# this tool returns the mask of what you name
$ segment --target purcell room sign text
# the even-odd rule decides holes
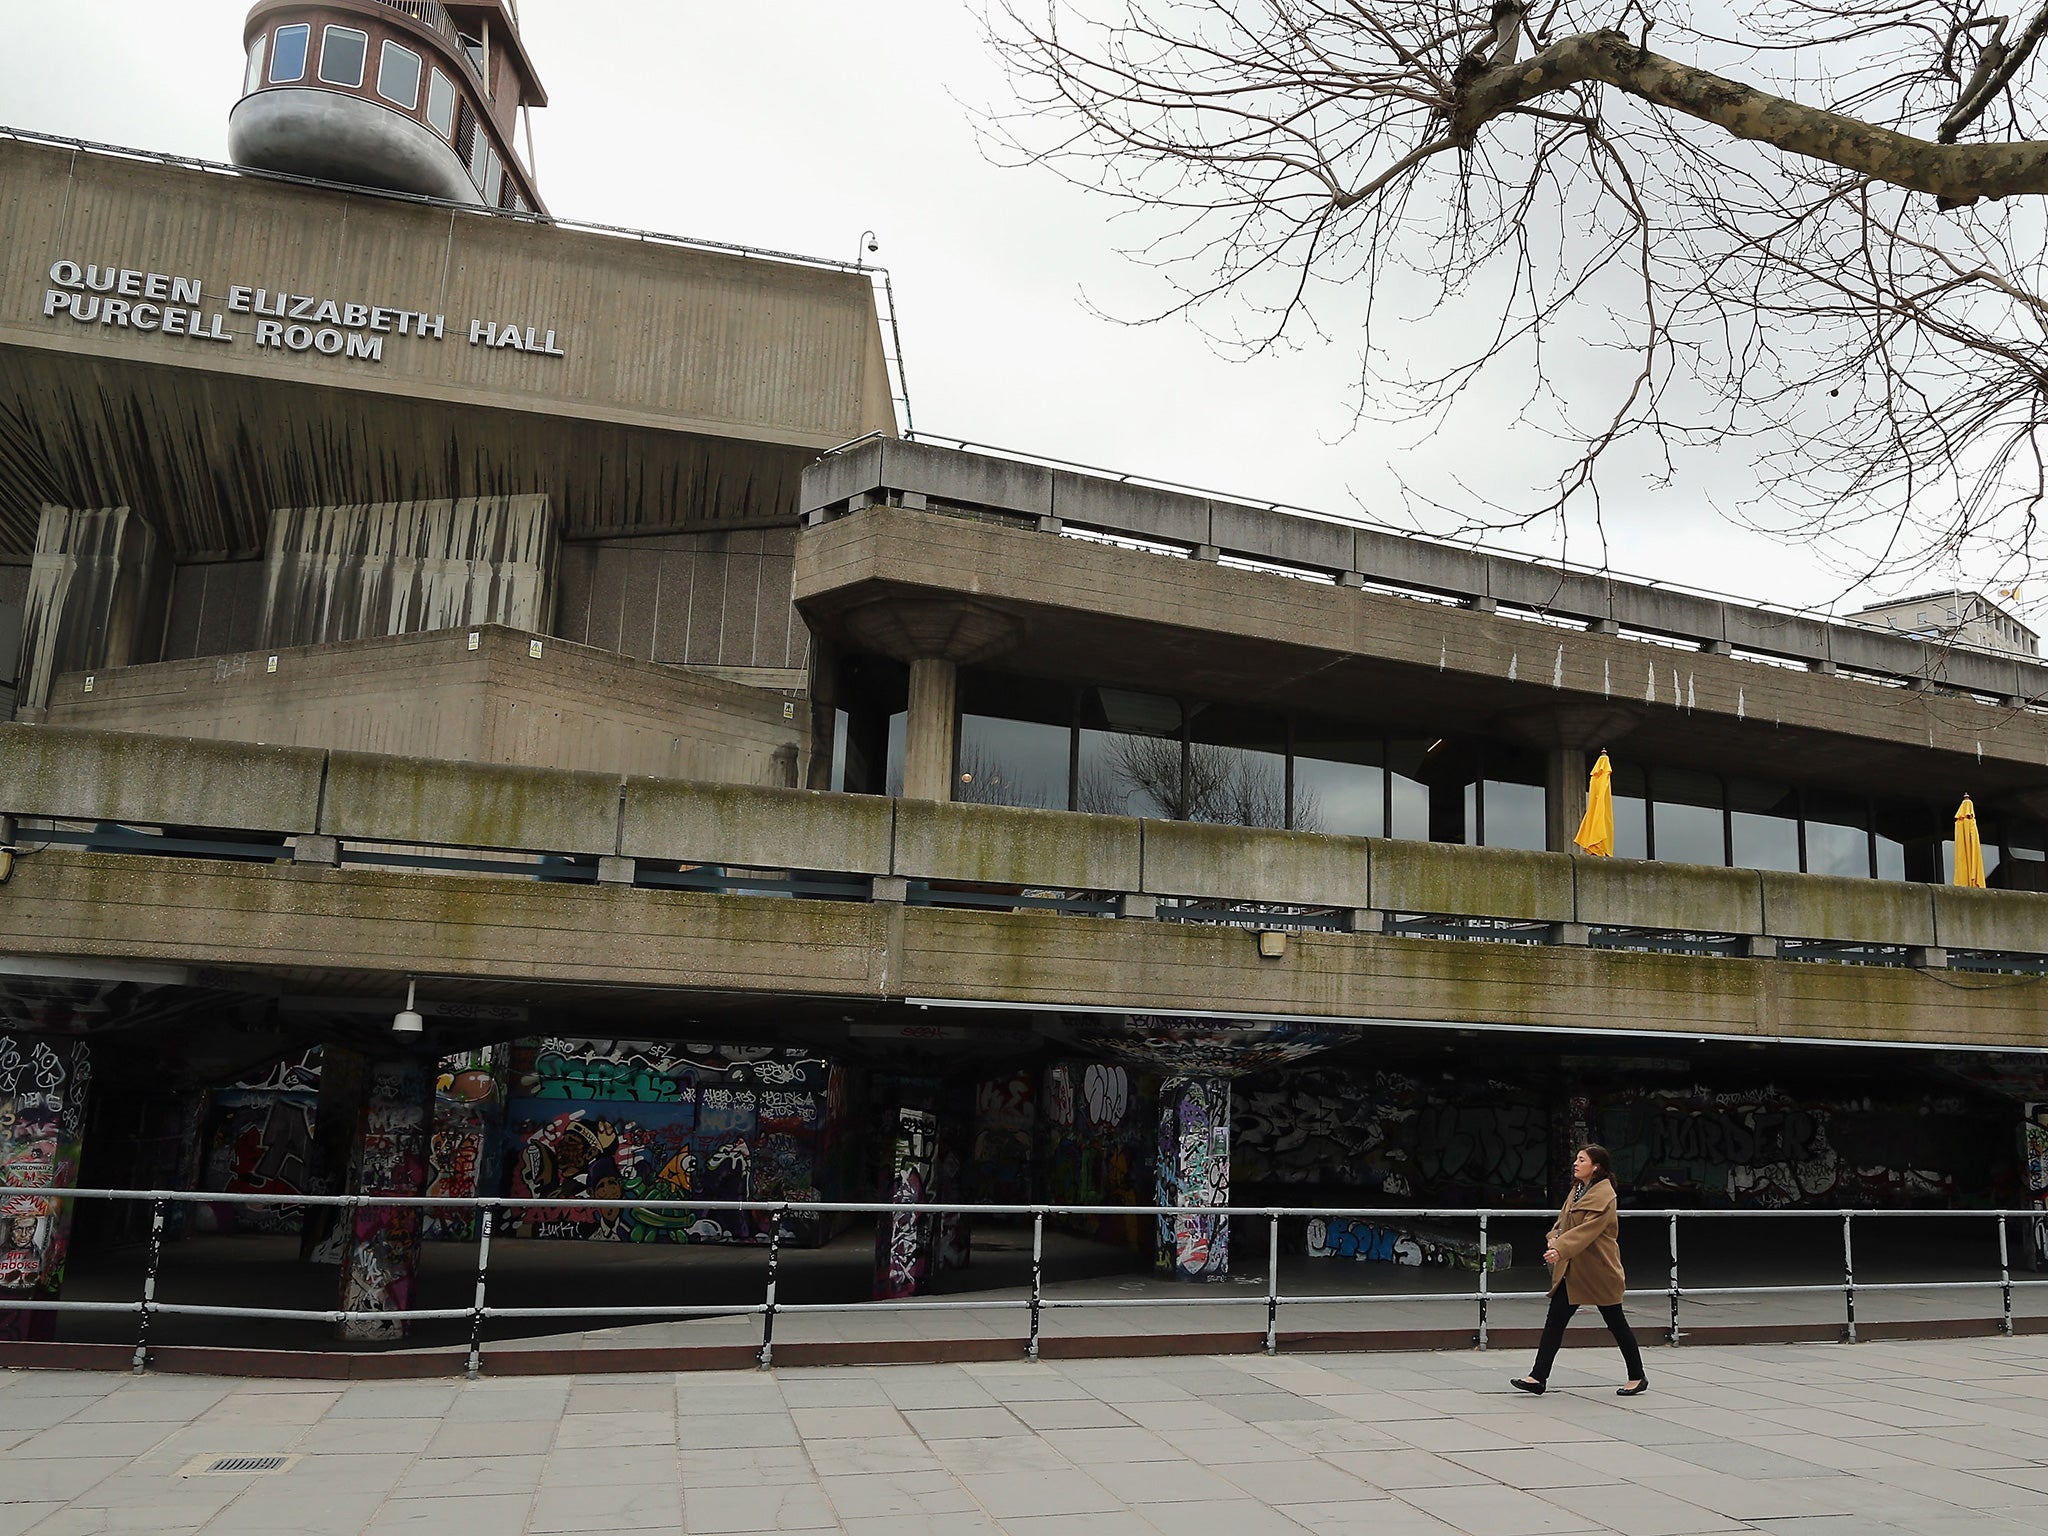
[[[66,259],[53,263],[42,302],[43,318],[150,332],[206,343],[235,344],[247,335],[256,347],[382,363],[388,335],[444,341],[448,329],[443,315],[239,284],[228,286],[223,299],[208,300],[198,278],[86,264]],[[502,318],[470,320],[467,341],[474,347],[559,358],[566,356],[553,331]]]

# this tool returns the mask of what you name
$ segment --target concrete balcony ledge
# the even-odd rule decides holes
[[[804,471],[802,503],[807,527],[880,503],[1002,514],[1054,533],[1065,527],[1154,541],[1212,560],[1219,554],[1292,567],[1356,586],[1363,581],[1456,601],[1489,612],[1505,607],[1693,643],[1713,654],[1746,653],[1887,679],[1907,679],[2003,699],[2048,698],[2048,666],[2036,660],[1930,642],[1866,626],[1793,613],[1353,525],[1291,509],[1243,504],[1198,493],[906,440],[875,439],[824,457]]]
[[[1089,893],[1095,908],[1148,917],[1175,900],[1333,911],[1337,928],[1360,933],[1389,913],[1543,925],[1555,941],[1615,929],[1742,939],[1741,953],[1763,959],[1782,942],[1887,948],[1910,955],[1951,951],[2048,956],[2048,895],[1943,887],[999,807],[215,742],[47,726],[0,724],[0,816],[180,829],[181,837],[303,837],[344,861],[351,843],[573,856],[621,875],[628,861],[851,877],[992,891]]]

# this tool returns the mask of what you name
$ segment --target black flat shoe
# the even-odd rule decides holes
[[[1641,1395],[1647,1391],[1647,1378],[1643,1378],[1633,1385],[1626,1385],[1616,1390],[1616,1395],[1622,1397],[1630,1397]]]
[[[1546,1383],[1527,1378],[1512,1378],[1511,1385],[1517,1389],[1535,1395],[1542,1395],[1546,1389]]]

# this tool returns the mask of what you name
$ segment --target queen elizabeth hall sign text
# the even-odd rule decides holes
[[[234,283],[210,308],[199,278],[85,264],[64,258],[52,264],[42,302],[43,318],[148,332],[205,343],[236,344],[246,333],[257,347],[319,354],[372,363],[383,362],[386,337],[394,335],[442,342],[447,335],[445,315]],[[471,346],[564,358],[554,330],[523,325],[517,320],[470,320],[467,337]],[[229,315],[251,315],[254,327],[246,332],[235,329]]]

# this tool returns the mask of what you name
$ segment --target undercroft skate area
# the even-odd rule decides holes
[[[1712,1533],[2023,1536],[2048,1518],[2048,1339],[1992,1339],[1888,1344],[1712,1347],[1653,1352],[1649,1394],[1618,1403],[1612,1358],[1567,1357],[1540,1402],[1513,1393],[1506,1379],[1525,1357],[1459,1352],[979,1363],[359,1383],[46,1372],[0,1373],[0,1524],[13,1531],[146,1529],[166,1536],[458,1529],[481,1536],[580,1531],[835,1531],[857,1536],[1005,1536],[1367,1530],[1387,1536],[1499,1536],[1503,1533]]]

